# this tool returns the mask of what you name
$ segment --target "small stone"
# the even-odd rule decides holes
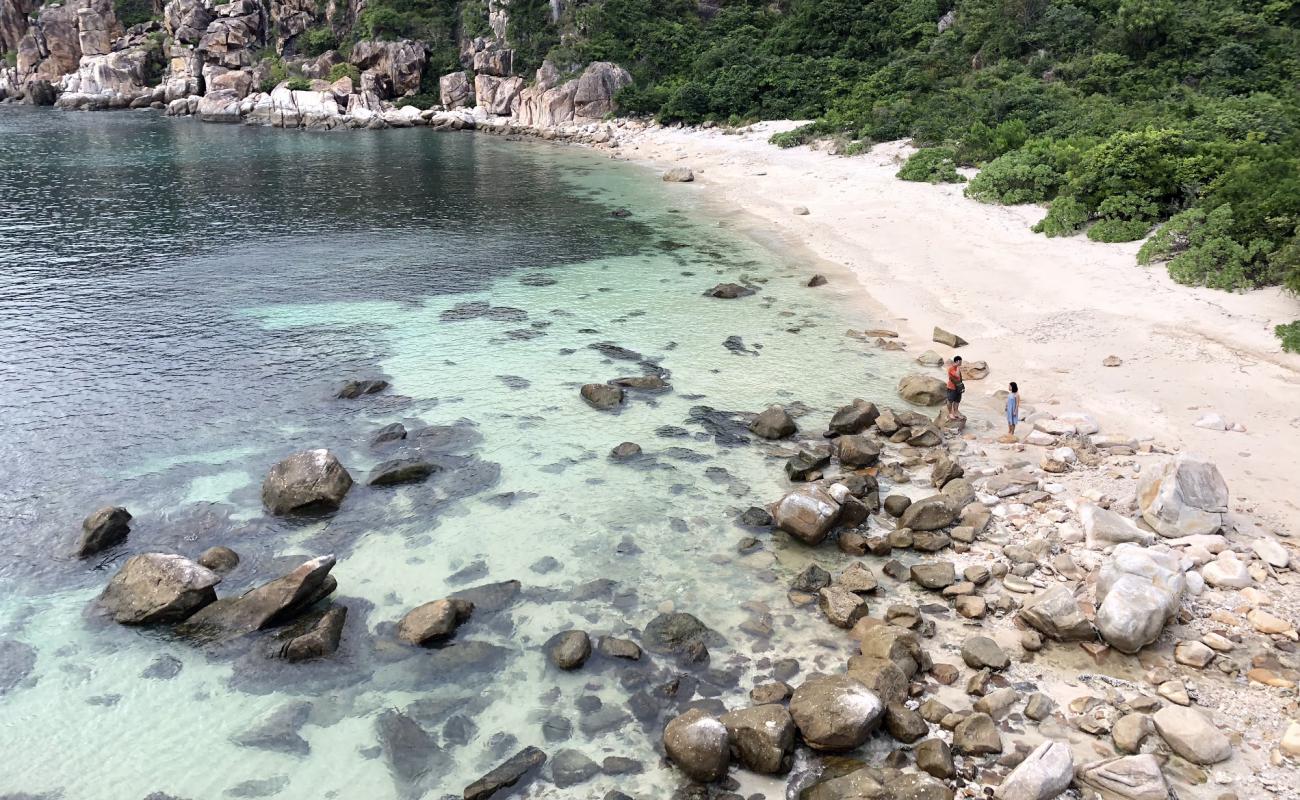
[[[977,619],[981,618],[986,614],[987,608],[986,601],[982,597],[970,595],[959,597],[955,603],[955,610],[962,616],[969,619]]]
[[[973,709],[978,712],[987,714],[995,720],[999,720],[1004,716],[1020,697],[1020,692],[1013,688],[1007,687],[990,692],[982,697],[973,704]]]
[[[1004,748],[995,722],[988,714],[973,713],[956,726],[953,737],[953,748],[956,752],[969,755],[983,755],[1001,753]]]
[[[1122,752],[1132,754],[1140,752],[1143,740],[1154,731],[1154,725],[1149,715],[1138,713],[1130,713],[1122,716],[1116,721],[1112,728],[1111,735],[1117,749]]]
[[[929,730],[927,723],[916,710],[910,709],[901,703],[891,703],[886,707],[885,720],[885,726],[888,733],[898,741],[908,744],[915,742],[928,734]]]
[[[792,692],[791,687],[786,683],[780,681],[758,685],[750,693],[750,698],[756,705],[763,705],[783,702],[789,699]]]
[[[857,594],[841,587],[833,585],[820,590],[818,594],[818,607],[826,618],[835,626],[846,629],[852,628],[857,621],[868,614],[868,607],[866,602]]]
[[[1214,651],[1206,645],[1197,641],[1183,641],[1176,645],[1174,651],[1174,658],[1177,663],[1199,669],[1206,667],[1215,657]]]
[[[959,671],[957,667],[951,664],[943,663],[938,663],[933,666],[930,674],[937,682],[943,685],[951,685],[956,681],[959,676]]]
[[[1233,642],[1220,634],[1211,632],[1204,635],[1200,641],[1214,651],[1222,653],[1231,652],[1235,646]]]
[[[1055,708],[1055,702],[1048,696],[1040,692],[1035,692],[1030,695],[1026,705],[1025,716],[1034,721],[1041,721],[1051,714]]]
[[[1022,648],[1027,652],[1038,652],[1043,648],[1044,644],[1041,634],[1037,631],[1033,629],[1022,631],[1020,637],[1020,643]]]
[[[1254,609],[1247,613],[1247,619],[1258,632],[1265,634],[1285,634],[1293,629],[1290,623],[1262,609]]]
[[[990,575],[989,570],[985,567],[978,565],[973,565],[965,568],[962,573],[965,580],[977,585],[982,585],[989,579]]]
[[[1300,757],[1300,721],[1294,720],[1289,722],[1280,742],[1280,750],[1286,755],[1293,757]]]
[[[1157,688],[1158,694],[1171,702],[1181,706],[1186,706],[1190,705],[1191,701],[1186,690],[1185,686],[1181,680],[1171,680],[1161,683]]]
[[[929,562],[915,565],[911,567],[910,574],[913,581],[924,588],[937,591],[956,582],[956,575],[954,565],[950,562]]]
[[[546,647],[549,660],[558,668],[564,670],[573,670],[581,667],[590,655],[592,650],[589,636],[585,631],[577,630],[569,630],[557,634],[547,642]]]
[[[1103,359],[1102,364],[1105,367],[1112,368],[1121,366],[1123,362],[1120,357],[1114,355],[1110,355]]]
[[[1203,714],[1194,709],[1171,706],[1165,706],[1153,716],[1156,729],[1173,751],[1187,760],[1200,765],[1209,765],[1222,762],[1231,757],[1232,747],[1229,738],[1214,726]]]

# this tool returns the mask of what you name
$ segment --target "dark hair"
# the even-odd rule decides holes
[[[1010,384],[1010,389],[1012,393],[1018,393],[1018,388],[1017,383],[1013,381]]]
[[[953,358],[953,363],[961,363],[963,358],[959,355]]]

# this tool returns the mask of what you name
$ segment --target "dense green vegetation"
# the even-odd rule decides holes
[[[816,121],[773,141],[790,147],[825,136],[849,140],[848,153],[878,141],[911,138],[922,148],[899,173],[906,180],[959,181],[958,165],[983,168],[965,191],[984,203],[1050,203],[1048,215],[1035,229],[1049,236],[1084,234],[1101,242],[1131,241],[1158,232],[1142,250],[1141,263],[1164,262],[1179,282],[1230,289],[1276,284],[1300,288],[1300,3],[1277,0],[799,0],[729,2],[711,21],[700,18],[693,0],[607,0],[570,9],[562,25],[577,33],[549,51],[560,68],[599,59],[616,61],[631,70],[637,82],[620,96],[624,109],[688,123],[805,117]]]
[[[115,16],[125,29],[154,19],[161,19],[161,7],[155,8],[154,0],[114,0],[113,4]]]

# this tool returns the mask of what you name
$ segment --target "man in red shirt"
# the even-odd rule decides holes
[[[946,388],[948,414],[950,418],[963,422],[967,419],[961,414],[959,409],[964,387],[961,369],[962,360],[961,356],[955,356],[948,367]]]

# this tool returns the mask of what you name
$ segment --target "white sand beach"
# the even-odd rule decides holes
[[[1143,268],[1134,262],[1138,244],[1098,244],[1080,236],[1052,240],[1029,229],[1046,211],[1038,206],[998,207],[964,198],[961,185],[930,185],[897,180],[894,175],[909,149],[901,143],[884,144],[859,157],[838,157],[806,147],[784,150],[767,143],[771,134],[796,124],[769,121],[736,132],[654,127],[625,141],[616,156],[657,166],[689,166],[697,177],[681,190],[705,192],[814,256],[848,267],[879,305],[880,325],[897,330],[910,354],[932,349],[947,357],[955,352],[930,341],[934,325],[956,332],[971,343],[960,351],[966,360],[987,360],[991,372],[986,380],[969,384],[968,401],[995,427],[980,439],[993,439],[1001,411],[990,395],[1017,380],[1025,406],[1058,411],[1081,410],[1097,416],[1104,432],[1126,434],[1170,449],[1196,452],[1216,461],[1229,484],[1235,514],[1280,535],[1300,535],[1300,499],[1288,471],[1300,449],[1300,412],[1295,403],[1300,383],[1300,356],[1283,353],[1272,326],[1300,318],[1300,300],[1276,288],[1237,294],[1177,285],[1162,266]],[[1209,412],[1245,426],[1245,432],[1203,429],[1193,424]],[[1111,354],[1122,359],[1119,368],[1102,366]]]

